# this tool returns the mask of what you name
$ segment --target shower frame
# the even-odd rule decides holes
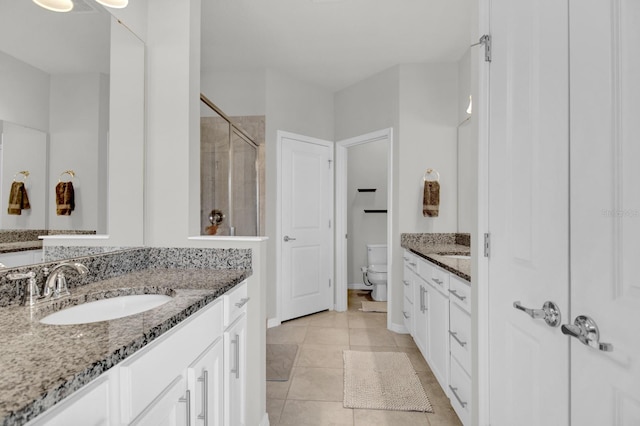
[[[256,236],[261,235],[260,216],[260,183],[258,163],[258,152],[259,146],[250,135],[237,125],[216,105],[203,94],[201,92],[200,97],[201,101],[228,123],[229,127],[228,138],[229,153],[228,154],[229,167],[228,180],[228,209],[227,218],[230,228],[230,236],[235,236],[235,227],[231,226],[234,222],[234,200],[232,196],[233,192],[234,184],[233,170],[234,160],[233,139],[234,135],[238,136],[241,140],[253,148],[256,152],[254,165],[256,178],[255,183],[256,221]]]

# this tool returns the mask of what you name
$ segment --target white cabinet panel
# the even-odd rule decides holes
[[[460,419],[462,423],[466,425],[470,424],[471,410],[471,380],[454,358],[451,359],[451,370],[449,387],[450,399],[451,404]]]
[[[191,414],[189,407],[191,395],[187,389],[185,376],[181,375],[174,379],[166,389],[152,401],[152,403],[143,410],[141,414],[130,423],[131,426],[189,426]]]
[[[224,423],[224,353],[223,338],[221,337],[205,350],[203,354],[190,365],[187,371],[187,379],[188,387],[191,392],[191,425],[200,426],[222,426]]]
[[[470,375],[471,371],[471,322],[470,315],[455,304],[451,302],[450,307],[450,323],[449,327],[451,355],[456,358],[466,372]]]
[[[241,426],[245,425],[246,387],[246,314],[243,313],[224,333],[225,355],[224,363],[225,367],[224,375],[225,389],[225,405],[224,409],[225,425],[230,426]]]
[[[425,288],[428,294],[427,317],[427,359],[432,371],[442,387],[446,389],[448,382],[449,348],[449,299],[440,291],[427,283]]]

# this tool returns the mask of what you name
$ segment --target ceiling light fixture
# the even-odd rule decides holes
[[[128,4],[128,0],[97,0],[95,1],[104,6],[112,8],[125,8]]]
[[[70,0],[32,0],[39,6],[51,11],[58,12],[70,12],[73,8],[73,2]]]

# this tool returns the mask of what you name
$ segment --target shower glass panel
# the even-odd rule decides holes
[[[260,231],[258,214],[259,192],[257,173],[258,147],[248,135],[234,123],[216,106],[203,95],[201,95],[202,104],[201,117],[201,235],[236,236],[258,236]]]

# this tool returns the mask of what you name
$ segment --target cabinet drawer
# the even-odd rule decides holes
[[[452,356],[456,358],[464,370],[469,374],[471,370],[471,322],[470,315],[461,308],[455,304],[450,304],[450,322],[449,326],[450,348]]]
[[[411,335],[413,332],[413,304],[405,295],[404,299],[403,308],[403,321],[405,326]]]
[[[223,296],[224,302],[224,327],[226,328],[236,320],[242,313],[246,311],[247,304],[249,300],[247,293],[248,293],[248,288],[246,280],[228,292]]]
[[[418,258],[416,255],[405,249],[403,257],[404,262],[404,266],[414,272],[417,272],[418,262]]]
[[[429,282],[432,278],[434,267],[431,263],[421,258],[417,260],[418,265],[417,268],[417,273],[422,279]]]
[[[471,409],[471,380],[454,358],[452,359],[450,369],[450,380],[448,392],[451,404],[461,421],[463,425],[470,425]]]
[[[450,287],[449,291],[451,294],[450,300],[451,300],[456,304],[464,309],[467,313],[471,313],[470,312],[471,288],[469,283],[458,278],[451,275],[450,280]]]
[[[185,367],[200,355],[211,343],[222,335],[223,303],[218,299],[174,328],[163,336],[138,352],[123,362],[120,369],[122,419],[124,423],[129,423],[144,410],[157,397],[159,391],[168,387],[175,379],[183,374]]]
[[[408,298],[412,302],[413,298],[414,273],[405,265],[403,275],[403,281],[402,279],[403,286],[404,296]]]
[[[438,267],[434,266],[433,265],[432,270],[431,280],[435,286],[447,294],[450,287],[450,273]]]

